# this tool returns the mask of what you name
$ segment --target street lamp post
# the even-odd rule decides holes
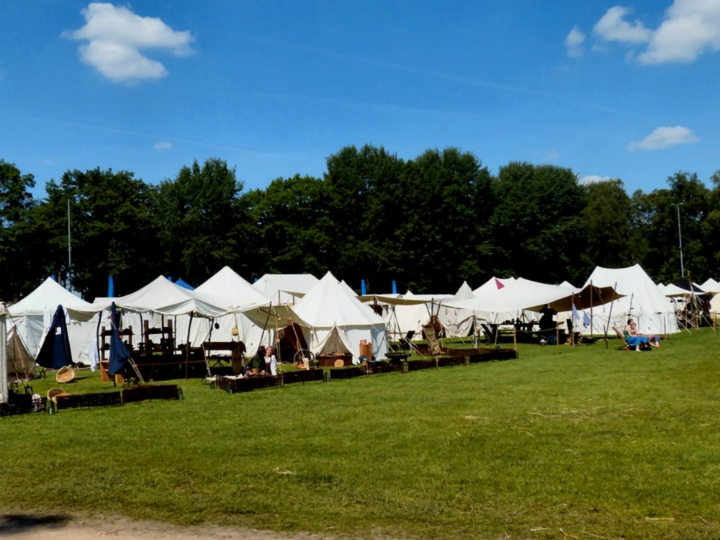
[[[681,226],[680,219],[680,211],[679,213],[680,206],[684,203],[674,203],[671,205],[676,206],[677,214],[678,227],[679,243],[680,258],[681,272],[681,277],[685,278],[684,277],[683,251],[682,246]]]

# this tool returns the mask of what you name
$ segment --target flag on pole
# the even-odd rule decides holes
[[[496,285],[498,290],[504,288],[504,286],[500,281],[498,278],[494,278],[495,280]]]
[[[590,327],[591,325],[591,319],[587,312],[584,312],[583,315],[583,326],[586,327]]]
[[[580,318],[579,312],[577,310],[573,302],[572,307],[572,316],[573,320],[579,320]]]

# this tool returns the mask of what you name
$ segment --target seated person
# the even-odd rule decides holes
[[[257,351],[248,364],[250,367],[252,374],[257,375],[267,375],[268,373],[267,361],[265,359],[265,347],[261,345],[259,346]]]
[[[651,345],[656,347],[660,347],[660,342],[659,337],[653,335],[647,336],[639,332],[636,321],[629,317],[627,325],[625,328],[625,333],[628,339],[636,340],[633,338],[642,338],[638,340],[646,346]],[[632,345],[629,340],[628,344]]]
[[[552,329],[556,329],[556,323],[554,320],[554,316],[557,312],[547,304],[540,312],[542,315],[538,323],[541,331],[548,331]]]

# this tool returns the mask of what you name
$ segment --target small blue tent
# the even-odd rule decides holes
[[[184,281],[180,278],[174,283],[177,285],[183,288],[192,291],[196,289]]]
[[[59,369],[65,366],[72,364],[72,357],[67,330],[64,309],[60,304],[56,310],[52,323],[46,335],[36,359],[36,363],[41,366],[50,369]]]

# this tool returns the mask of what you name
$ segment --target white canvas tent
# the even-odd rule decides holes
[[[287,325],[289,320],[304,327],[308,325],[287,305],[278,305],[266,297],[229,267],[225,267],[194,291],[216,298],[221,298],[228,314],[206,321],[199,321],[198,332],[191,341],[193,345],[197,346],[211,338],[215,341],[233,341],[232,328],[238,328],[238,338],[244,342],[248,353],[252,354],[259,345],[270,345],[275,343],[275,333]],[[215,323],[220,328],[211,328]]]
[[[11,376],[15,379],[21,379],[25,380],[31,378],[37,374],[37,366],[33,357],[29,352],[19,335],[17,331],[17,327],[11,327],[7,333],[7,375]]]
[[[457,293],[447,300],[442,303],[438,311],[438,318],[444,328],[445,337],[464,337],[469,335],[472,329],[474,321],[474,312],[471,310],[454,308],[446,304],[452,302],[471,300],[476,297],[467,282],[463,282]]]
[[[720,310],[720,284],[715,279],[710,278],[701,285],[702,290],[713,293],[713,297],[710,301],[710,310],[712,314],[717,314]]]
[[[264,274],[259,280],[252,284],[253,288],[261,293],[267,299],[272,301],[274,305],[285,304],[294,304],[308,292],[318,283],[318,279],[311,274]]]
[[[505,321],[513,321],[518,318],[528,321],[538,320],[538,315],[534,312],[524,312],[521,310],[513,310],[504,312],[477,311],[473,313],[479,319],[493,323],[501,323]],[[517,281],[514,277],[506,278],[498,278],[494,276],[472,292],[478,300],[483,300],[488,297],[492,297],[497,291],[513,285]]]
[[[315,355],[339,353],[344,354],[348,353],[353,354],[352,345],[349,340],[347,334],[335,326],[329,333],[311,349]]]
[[[194,322],[191,332],[191,343],[196,347],[206,341],[243,341],[249,354],[256,350],[263,335],[263,328],[254,323],[238,310],[242,308],[255,307],[262,305],[269,305],[268,299],[233,270],[226,266],[195,289],[195,292],[215,297],[222,298],[233,312],[211,319],[203,319]],[[233,336],[233,328],[237,328],[237,336]],[[267,346],[270,341],[263,340]],[[268,340],[271,334],[266,333]]]
[[[453,296],[446,294],[414,294],[409,290],[402,297],[403,302],[395,305],[388,311],[384,318],[387,328],[393,332],[392,339],[404,338],[410,331],[415,332],[411,340],[416,341],[423,339],[422,330],[425,325],[429,323],[432,314],[437,314],[440,303]]]
[[[596,267],[585,284],[592,284],[597,287],[609,287],[616,288],[617,293],[625,296],[613,303],[609,303],[593,308],[593,334],[604,334],[610,317],[610,333],[613,326],[621,329],[625,327],[628,317],[632,317],[636,320],[640,333],[661,335],[665,333],[675,333],[679,332],[674,308],[669,299],[665,297],[648,275],[638,264],[631,267],[615,269]],[[583,333],[591,333],[588,327]],[[612,304],[612,316],[609,312]]]
[[[94,340],[99,316],[89,303],[77,297],[65,289],[51,278],[47,278],[42,284],[16,304],[8,308],[9,314],[7,324],[16,327],[18,334],[33,358],[37,356],[45,334],[52,322],[53,316],[58,306],[63,306],[65,312],[67,328],[73,362],[91,363],[85,352]]]
[[[350,346],[350,352],[355,356],[359,356],[361,339],[372,344],[373,354],[377,359],[383,359],[387,350],[386,327],[384,321],[368,306],[360,302],[357,298],[351,297],[336,278],[329,271],[294,307],[295,313],[310,326],[310,338],[308,342],[310,349],[316,349],[334,328],[345,335]]]

